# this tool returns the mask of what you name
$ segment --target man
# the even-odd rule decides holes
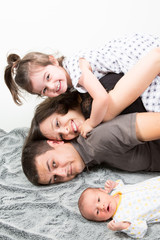
[[[109,167],[111,167],[132,172],[137,171],[160,171],[160,163],[159,159],[160,155],[160,140],[155,140],[160,138],[160,113],[147,113],[135,113],[123,115],[117,117],[111,121],[99,125],[99,126],[92,130],[87,139],[85,139],[81,136],[69,143],[49,141],[40,141],[28,142],[24,147],[22,155],[22,164],[23,170],[28,179],[35,185],[44,184],[50,184],[72,180],[75,176],[83,171],[86,167],[90,167],[104,163]]]

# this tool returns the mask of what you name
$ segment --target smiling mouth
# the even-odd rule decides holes
[[[79,132],[78,131],[78,129],[74,121],[72,119],[71,121],[71,125],[74,132],[75,133]]]
[[[56,91],[57,93],[61,88],[61,82],[59,81],[57,86]]]

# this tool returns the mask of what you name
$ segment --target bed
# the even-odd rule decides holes
[[[102,223],[91,222],[84,219],[80,214],[77,205],[77,201],[81,193],[85,188],[90,186],[95,187],[102,187],[106,179],[113,179],[111,180],[121,179],[126,183],[133,183],[147,179],[158,175],[160,173],[130,173],[108,169],[103,166],[94,168],[89,173],[84,172],[78,176],[73,180],[69,182],[50,186],[44,186],[38,187],[31,184],[22,172],[21,163],[21,151],[24,140],[28,132],[28,128],[17,128],[7,133],[4,130],[0,129],[0,208],[0,239],[7,240],[25,240],[23,239],[42,240],[90,240],[131,239],[123,233],[113,232],[107,229],[106,222]],[[160,239],[160,224],[151,224],[144,239]]]

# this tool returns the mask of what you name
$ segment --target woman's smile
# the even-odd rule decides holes
[[[85,119],[84,118],[83,114],[79,111],[75,109],[76,110],[70,110],[65,114],[64,115],[56,113],[56,112],[50,115],[50,116],[40,123],[40,129],[42,133],[45,137],[49,139],[60,140],[70,140],[78,136],[79,134],[79,129],[80,127],[83,123]]]
[[[71,120],[71,125],[73,132],[77,133],[78,132],[78,128],[75,122],[73,121],[75,120]]]

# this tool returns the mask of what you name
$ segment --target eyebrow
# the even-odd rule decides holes
[[[51,170],[48,162],[47,160],[47,162],[47,167],[50,173]],[[52,180],[52,179],[51,177],[48,183],[48,185],[50,185]]]
[[[48,185],[50,185],[52,180],[51,178],[48,183]]]
[[[47,160],[46,164],[49,171],[50,173],[51,171],[51,170],[48,162]],[[52,179],[51,177],[48,183],[48,185],[50,185],[52,181]]]
[[[54,130],[54,125],[57,125],[55,124],[56,118],[54,116],[54,120],[50,120],[51,124],[51,128],[53,132]],[[55,136],[55,140],[59,141],[60,140],[56,137]]]
[[[43,89],[46,87],[44,87],[40,90],[39,95],[42,95],[43,91]],[[43,76],[43,84],[44,82],[46,71]]]
[[[49,173],[51,171],[48,161],[46,163],[47,165],[47,169],[48,167]]]

